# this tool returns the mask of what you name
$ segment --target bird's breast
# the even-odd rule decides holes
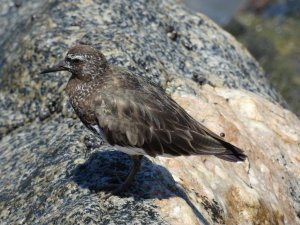
[[[79,117],[83,122],[90,123],[95,123],[96,120],[94,111],[93,100],[93,95],[96,91],[94,86],[91,84],[80,82],[74,79],[69,81],[67,87],[66,86],[66,91],[69,96],[70,102],[74,110]]]

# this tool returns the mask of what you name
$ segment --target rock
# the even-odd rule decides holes
[[[247,1],[248,0],[229,0],[225,1],[213,0],[184,0],[183,2],[191,9],[189,10],[200,12],[206,15],[217,23],[221,25],[225,25],[228,24],[235,14],[244,6]]]
[[[130,4],[125,1],[96,3],[92,1],[83,1],[79,3],[61,3],[50,1],[28,1],[16,9],[12,10],[4,5],[3,21],[11,21],[6,26],[1,47],[0,66],[0,87],[5,98],[0,96],[0,105],[3,105],[4,110],[0,119],[0,128],[2,136],[14,129],[37,118],[45,119],[52,115],[48,107],[54,101],[61,105],[65,102],[62,98],[64,86],[68,79],[67,75],[55,74],[39,76],[38,72],[50,64],[57,62],[74,43],[79,41],[93,44],[104,52],[112,63],[126,66],[138,73],[148,76],[165,87],[171,75],[183,76],[191,78],[205,77],[216,86],[224,86],[232,88],[241,88],[258,93],[275,102],[284,103],[267,82],[260,67],[247,51],[228,34],[205,17],[200,15],[188,14],[184,8],[167,0],[160,4],[148,4],[143,1],[136,1]],[[29,10],[36,16],[33,20],[28,14]],[[20,28],[20,32],[15,32],[16,28]]]
[[[189,13],[182,5],[166,0],[161,2],[133,1],[104,1],[100,4],[92,0],[78,2],[68,1],[45,1],[40,3],[32,0],[23,3],[16,8],[16,14],[2,13],[2,18],[7,18],[11,25],[5,25],[7,30],[1,43],[0,68],[0,105],[2,114],[0,120],[0,220],[4,224],[264,224],[299,224],[300,205],[299,188],[299,133],[300,122],[297,117],[285,108],[285,103],[266,81],[260,67],[247,51],[229,35],[203,15]],[[121,179],[128,173],[131,163],[128,156],[107,145],[86,152],[90,147],[84,145],[88,132],[74,114],[63,91],[69,75],[64,72],[39,76],[38,72],[61,59],[69,47],[80,41],[89,43],[102,50],[111,63],[122,65],[161,84],[166,91],[195,118],[214,131],[224,135],[227,140],[244,149],[250,160],[235,164],[210,157],[149,158],[143,161],[142,167],[129,191],[105,200],[102,193],[94,193],[96,186],[113,179]],[[3,1],[3,9],[9,9],[9,1]],[[29,13],[30,8],[35,15],[34,20]]]
[[[299,224],[299,193],[300,189],[299,172],[299,145],[300,123],[298,118],[292,113],[254,94],[244,91],[219,88],[204,88],[196,93],[201,98],[188,94],[173,94],[173,98],[187,110],[192,116],[200,121],[205,118],[204,124],[217,133],[224,133],[227,140],[246,150],[249,159],[248,163],[242,163],[233,165],[226,162],[215,162],[218,160],[205,157],[196,157],[168,159],[160,159],[176,181],[183,187],[189,198],[195,202],[201,202],[200,212],[208,211],[211,219],[210,224]],[[213,215],[214,210],[218,212],[215,221]],[[209,204],[205,208],[207,197]]]

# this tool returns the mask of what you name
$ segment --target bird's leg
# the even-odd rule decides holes
[[[125,181],[121,184],[122,188],[122,191],[127,189],[129,187],[133,180],[140,167],[142,158],[144,156],[140,155],[135,155],[133,156],[132,157],[132,158],[134,162],[134,164],[128,176]]]
[[[104,189],[109,193],[105,195],[105,198],[107,198],[113,195],[124,191],[128,189],[140,167],[143,156],[141,155],[134,155],[132,156],[131,156],[134,162],[134,164],[129,174],[124,182],[120,184],[108,184],[101,188],[102,190]]]

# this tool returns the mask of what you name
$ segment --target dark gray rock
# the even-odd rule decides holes
[[[100,1],[88,1],[81,3],[60,3],[56,1],[29,1],[18,8],[4,7],[3,19],[4,31],[0,49],[2,53],[0,57],[0,86],[4,97],[0,97],[0,105],[3,105],[4,111],[0,121],[0,128],[2,135],[17,127],[38,117],[44,118],[61,108],[63,86],[68,79],[68,75],[56,74],[39,76],[38,72],[63,57],[69,47],[77,41],[83,41],[101,49],[107,56],[111,63],[127,66],[134,71],[150,77],[164,87],[173,76],[185,76],[200,82],[204,77],[217,86],[224,86],[249,90],[260,94],[273,101],[282,103],[281,99],[271,88],[264,77],[263,72],[254,59],[229,35],[203,16],[189,13],[181,6],[165,1],[159,4],[154,1]]]
[[[101,151],[113,148],[105,146],[88,154],[88,158],[84,158],[86,148],[82,142],[87,132],[78,120],[70,107],[63,91],[69,75],[64,73],[39,75],[39,71],[58,61],[75,42],[89,43],[102,50],[111,63],[126,66],[131,70],[158,82],[170,93],[174,92],[175,88],[170,81],[177,77],[187,77],[201,84],[205,81],[214,86],[221,86],[248,90],[261,95],[273,102],[284,104],[280,97],[268,84],[260,67],[244,48],[237,43],[233,38],[204,16],[190,13],[182,6],[168,0],[161,1],[101,1],[93,0],[77,2],[71,1],[36,1],[32,0],[11,5],[10,1],[3,1],[1,11],[1,16],[0,68],[0,139],[0,220],[7,224],[165,224],[164,219],[159,214],[153,199],[175,196],[188,200],[171,176],[163,167],[157,166],[146,160],[132,188],[127,194],[112,197],[109,201],[103,201],[100,194],[93,194],[96,186],[114,177],[116,173],[127,172],[131,162],[126,155],[117,152]],[[199,220],[203,220],[201,214],[189,203]],[[189,92],[188,87],[182,91]]]

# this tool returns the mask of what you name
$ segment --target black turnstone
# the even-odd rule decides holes
[[[235,162],[245,160],[246,156],[241,149],[227,142],[194,119],[181,107],[165,93],[163,89],[148,80],[125,69],[108,63],[104,55],[98,50],[87,45],[77,45],[69,50],[64,60],[51,68],[43,71],[42,73],[61,71],[68,71],[72,74],[66,87],[66,91],[69,96],[71,104],[80,119],[88,129],[116,148],[130,155],[134,161],[134,165],[125,181],[117,186],[115,184],[105,186],[111,188],[110,195],[127,189],[139,169],[143,155],[148,155],[152,157],[163,156],[213,155],[224,160]]]

